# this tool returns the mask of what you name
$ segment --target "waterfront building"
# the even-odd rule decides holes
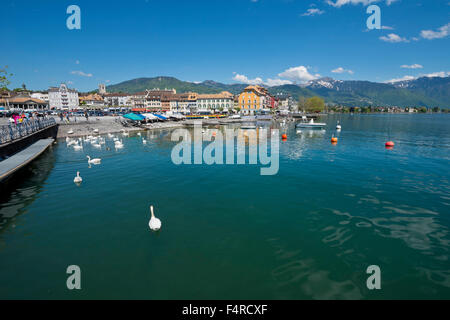
[[[84,105],[92,107],[101,108],[105,106],[104,98],[101,95],[97,94],[87,94],[89,95],[79,97],[79,101],[81,105]]]
[[[225,91],[218,94],[202,94],[198,95],[197,100],[197,110],[207,111],[206,110],[214,112],[230,112],[234,105],[234,97],[232,93]]]
[[[0,106],[5,108],[6,110],[10,110],[16,112],[21,112],[28,111],[26,112],[35,111],[43,111],[48,110],[49,105],[46,101],[39,99],[33,98],[27,93],[22,93],[14,96],[10,94],[8,95],[4,94],[0,100]]]
[[[79,100],[78,93],[75,89],[70,89],[63,83],[58,87],[51,87],[48,92],[49,101],[49,105],[51,109],[66,110],[74,109],[78,108],[79,104]]]
[[[146,93],[145,91],[143,92],[138,92],[131,95],[129,99],[131,106],[136,109],[136,108],[140,109],[141,108],[145,108],[146,104]]]
[[[286,110],[290,111],[294,110],[295,105],[295,101],[294,100],[290,94],[281,93],[277,93],[274,97],[278,99],[278,109],[282,110]]]
[[[197,110],[197,102],[198,94],[194,92],[186,92],[188,93],[175,94],[169,97],[170,101],[170,111],[174,112],[175,113],[181,113],[185,114],[190,113],[195,113]]]
[[[245,88],[243,92],[239,96],[239,100],[238,98],[239,104],[240,112],[244,114],[248,114],[252,115],[259,111],[265,111],[270,109],[275,102],[272,100],[273,98],[269,93],[267,89],[263,87],[256,85],[252,85]]]
[[[104,96],[104,101],[106,106],[117,107],[122,107],[131,105],[131,95],[126,93],[106,93]]]
[[[49,96],[48,92],[36,92],[31,94],[31,98],[33,98],[45,101],[45,102],[49,103]]]

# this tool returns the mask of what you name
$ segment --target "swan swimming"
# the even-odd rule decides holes
[[[149,226],[151,230],[156,231],[160,229],[161,227],[161,223],[160,219],[159,219],[154,216],[153,207],[154,206],[150,206],[151,214],[151,218],[149,222]]]
[[[143,144],[146,144],[147,142],[148,141],[144,139],[142,140]]]
[[[76,144],[73,146],[74,150],[82,150],[83,148],[83,146],[81,145]]]
[[[97,158],[91,159],[90,156],[87,156],[88,160],[88,163],[91,164],[91,163],[94,164],[99,164],[101,163],[101,159],[99,158]]]
[[[74,179],[74,183],[75,183],[77,184],[82,182],[82,179],[79,172],[77,170],[77,175]]]

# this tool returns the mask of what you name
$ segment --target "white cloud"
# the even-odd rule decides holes
[[[309,16],[320,15],[324,13],[325,11],[315,8],[311,8],[309,9],[304,13],[300,16]]]
[[[305,82],[309,81],[314,80],[320,77],[319,73],[314,75],[308,72],[308,68],[304,66],[297,66],[299,67],[294,67],[290,68],[279,74],[277,75],[282,78],[286,78],[294,81]]]
[[[76,64],[80,64],[80,61],[78,60],[75,61]]]
[[[383,0],[335,0],[335,2],[328,0],[327,3],[335,7],[340,7],[348,4],[355,5],[361,4],[365,6],[369,5],[369,4],[382,1]],[[393,3],[394,2],[399,1],[397,0],[386,0],[386,4],[389,5]]]
[[[254,79],[249,79],[247,76],[239,74],[234,72],[235,76],[234,74],[233,80],[243,83],[251,85],[257,85],[276,86],[288,84],[292,84],[293,82],[289,80],[281,79],[267,79],[267,81],[263,81],[263,79],[259,77],[257,77]]]
[[[82,71],[71,71],[71,74],[82,76],[87,77],[91,77],[94,76],[90,73],[86,73]]]
[[[247,84],[254,85],[259,84],[263,84],[263,79],[258,77],[254,79],[249,79],[247,76],[236,73],[234,77],[233,76],[233,80]]]
[[[414,64],[410,65],[402,65],[401,68],[412,69],[418,69],[423,68],[423,66],[419,64]]]
[[[355,73],[351,70],[348,70],[341,67],[339,67],[335,69],[330,72],[335,73],[341,74],[344,73],[354,74]]]
[[[420,34],[422,38],[428,39],[429,40],[443,38],[447,37],[450,33],[450,23],[447,24],[439,28],[438,31],[428,30],[422,30]]]
[[[450,71],[439,71],[441,72],[437,72],[426,74],[421,74],[418,76],[413,76],[407,75],[401,78],[397,78],[386,81],[384,82],[387,83],[393,83],[401,81],[413,80],[417,79],[421,77],[427,77],[431,78],[436,77],[446,77],[450,76]]]
[[[391,33],[386,37],[387,36],[382,36],[378,38],[381,40],[387,42],[395,43],[402,42],[408,42],[410,41],[405,38],[403,38],[396,34],[392,33]]]
[[[277,86],[289,84],[292,84],[293,82],[289,80],[277,79],[269,79],[271,78],[267,79],[266,83],[265,83],[266,85],[271,87],[272,86]]]

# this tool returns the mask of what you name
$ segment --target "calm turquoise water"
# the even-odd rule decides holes
[[[6,190],[2,189],[0,212],[0,298],[39,298],[87,299],[98,298],[189,299],[351,299],[450,298],[450,115],[349,115],[327,117],[327,132],[296,134],[292,123],[286,128],[289,139],[280,145],[280,169],[276,176],[260,176],[260,165],[173,165],[170,156],[173,145],[169,131],[146,132],[147,145],[143,145],[139,136],[123,138],[125,148],[120,151],[94,149],[88,145],[81,151],[74,151],[61,141],[39,159]],[[82,291],[69,291],[66,287],[66,267],[73,264],[79,265],[82,273]],[[381,267],[382,290],[371,291],[366,288],[366,267],[374,264]],[[156,234],[148,229],[150,203],[155,206],[155,213],[162,221],[162,229]],[[329,141],[337,120],[341,121],[343,129],[338,135],[339,143],[333,147]],[[85,154],[102,158],[102,165],[89,167]],[[78,169],[84,180],[79,188],[72,181]],[[389,139],[396,142],[394,150],[385,150],[384,143]],[[114,146],[109,139],[106,146]]]

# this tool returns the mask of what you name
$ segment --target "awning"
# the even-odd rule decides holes
[[[154,120],[159,118],[154,115],[150,113],[145,113],[141,115],[145,116],[144,117],[150,120]]]
[[[153,115],[163,120],[167,120],[167,118],[161,115],[155,114]]]
[[[123,117],[134,121],[139,121],[146,120],[144,119],[146,118],[139,114],[130,113],[123,115]]]

